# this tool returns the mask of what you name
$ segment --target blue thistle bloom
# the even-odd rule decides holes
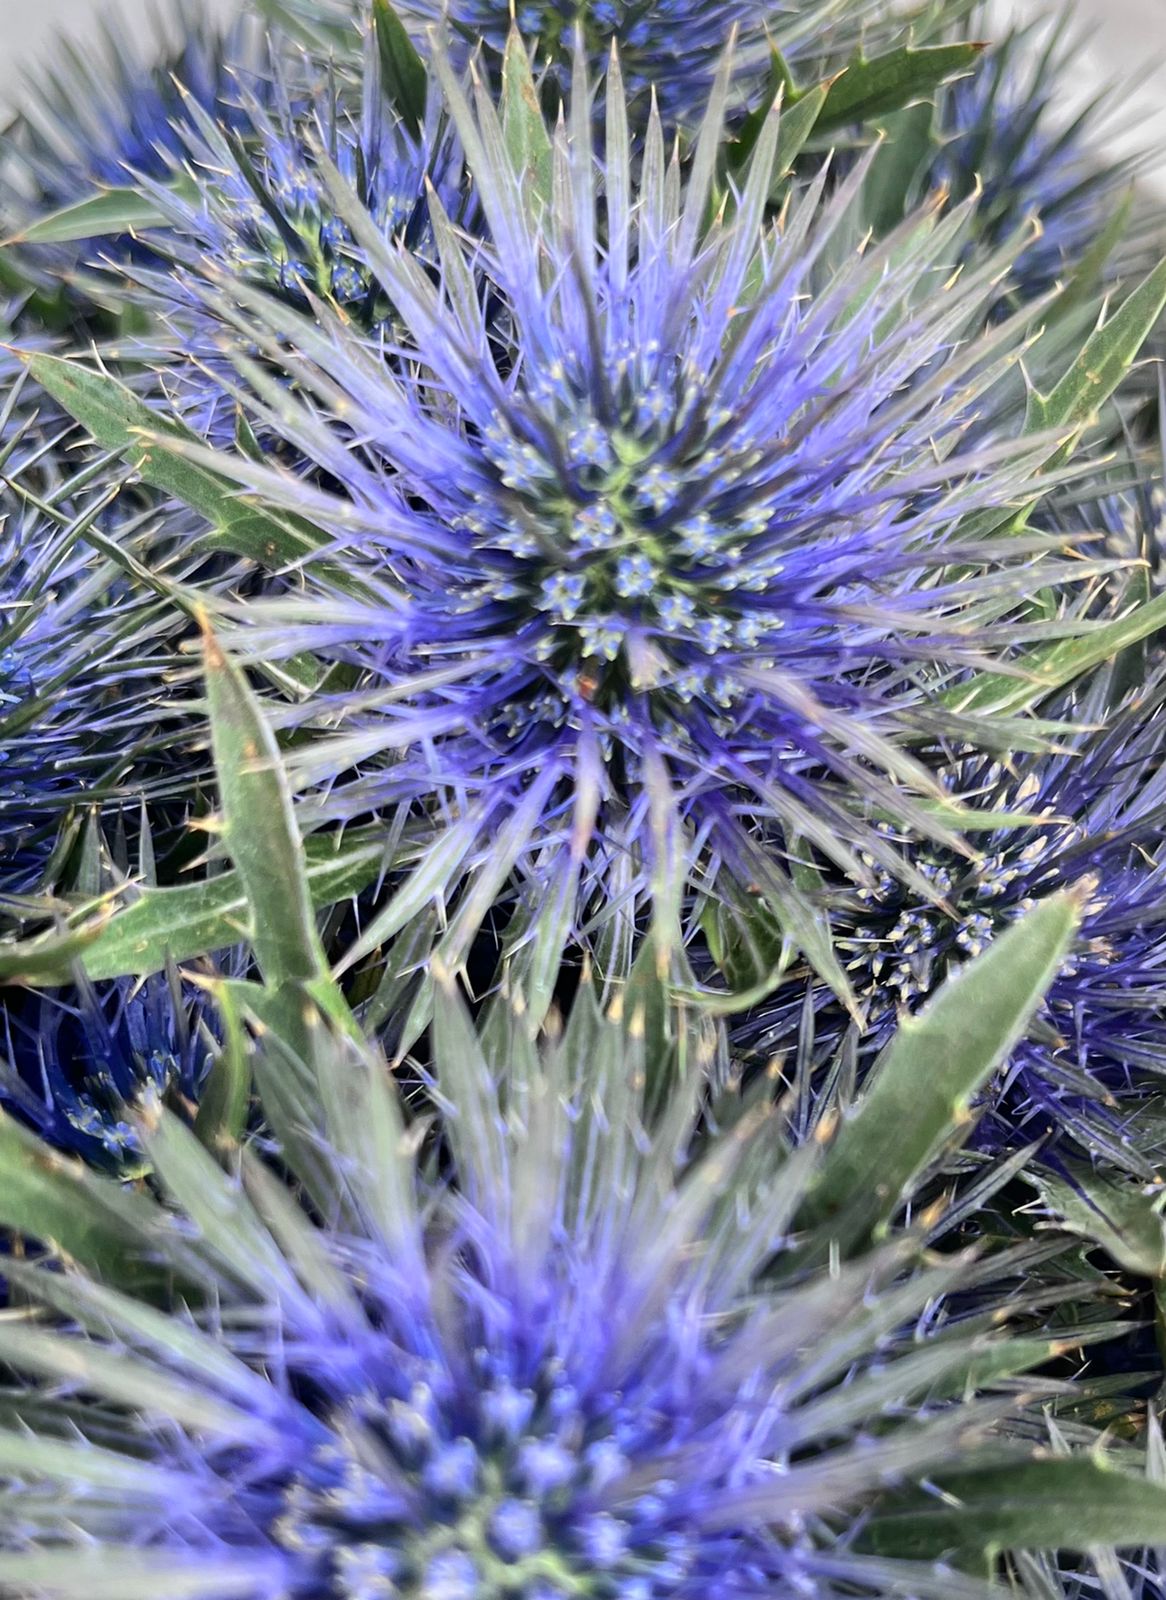
[[[502,0],[404,0],[400,15],[419,27],[443,22],[473,50],[483,41],[501,54],[513,24],[539,57],[564,68],[570,62],[577,28],[593,62],[601,67],[616,42],[630,99],[642,100],[653,91],[667,122],[702,114],[726,41],[737,28],[741,36],[738,66],[743,78],[760,77],[768,63],[767,24],[778,47],[790,53],[821,29],[837,8],[832,0],[816,0],[808,7],[773,6],[765,0],[583,0],[525,0],[514,8]]]
[[[103,47],[86,54],[65,43],[54,58],[62,65],[30,86],[19,117],[9,130],[6,157],[12,164],[11,180],[28,208],[23,220],[89,197],[97,187],[125,187],[133,173],[164,178],[171,160],[183,153],[188,101],[199,105],[226,127],[246,120],[239,96],[244,85],[257,92],[265,82],[264,57],[255,28],[244,20],[227,29],[211,20],[197,0],[172,0],[170,17],[159,31],[158,50],[127,46],[126,34],[108,24]],[[178,41],[166,49],[167,35]]]
[[[5,131],[0,169],[0,233],[16,238],[54,212],[92,198],[103,189],[125,189],[138,180],[165,177],[184,148],[192,105],[198,105],[226,128],[246,120],[242,94],[265,98],[271,79],[271,64],[262,34],[244,18],[231,28],[209,21],[199,0],[174,0],[156,41],[127,47],[126,31],[107,26],[103,46],[85,54],[66,44],[57,53],[58,68],[32,84],[23,97],[21,113]],[[93,272],[97,257],[123,264],[146,255],[136,235],[107,231],[100,237],[14,247],[9,253],[15,283],[14,327],[33,336],[44,327],[62,330],[79,321],[89,334],[106,329],[118,298],[110,298],[111,274]]]
[[[624,79],[641,128],[653,94],[667,124],[701,121],[726,42],[737,33],[735,88],[740,102],[754,95],[769,72],[774,47],[803,70],[807,81],[837,71],[861,49],[869,54],[930,35],[944,20],[944,5],[929,1],[907,8],[892,8],[877,0],[641,0],[419,0],[394,0],[393,8],[426,54],[426,29],[440,26],[460,48],[459,66],[472,54],[501,56],[512,25],[529,44],[540,66],[549,68],[555,88],[566,87],[577,32],[594,70],[603,68],[615,44],[622,58]],[[353,16],[352,0],[286,0],[285,9],[302,16],[308,28],[327,17],[337,31]]]
[[[84,983],[74,992],[34,994],[16,1000],[10,991],[0,1009],[0,1101],[55,1148],[81,1157],[88,1165],[129,1176],[144,1166],[141,1144],[132,1121],[134,1110],[148,1095],[197,1105],[218,1043],[204,1021],[205,999],[174,976],[135,981],[126,978],[94,987]]]
[[[324,73],[304,55],[274,65],[265,102],[243,93],[235,126],[224,126],[192,96],[187,99],[187,129],[180,161],[198,174],[198,193],[193,199],[163,181],[142,184],[169,221],[167,232],[144,234],[159,254],[187,263],[203,259],[286,296],[293,303],[307,309],[312,295],[335,303],[369,329],[388,319],[391,309],[327,192],[318,168],[316,147],[326,150],[381,232],[427,260],[434,254],[426,188],[433,186],[448,213],[461,216],[460,157],[441,119],[432,113],[415,137],[392,112],[382,85],[378,53],[370,36],[367,41],[358,91]],[[174,284],[143,274],[144,281],[163,302],[172,295]]]
[[[178,609],[129,583],[120,560],[98,553],[91,540],[114,538],[130,561],[143,559],[163,577],[178,581],[208,567],[190,552],[198,521],[182,511],[170,516],[160,531],[153,510],[77,452],[75,431],[54,418],[52,408],[8,364],[12,386],[0,411],[0,895],[25,894],[52,887],[64,863],[55,849],[66,818],[84,806],[136,811],[142,797],[174,797],[201,769],[205,758],[194,755],[181,727],[188,712],[173,684],[190,674],[177,649],[190,624]]]
[[[1001,813],[1001,827],[977,835],[978,858],[974,863],[918,842],[910,846],[913,863],[935,892],[936,904],[889,876],[836,909],[833,927],[836,947],[866,1014],[868,1059],[888,1040],[900,1011],[915,1009],[945,977],[1045,895],[1085,880],[1094,886],[1074,951],[1048,990],[1042,1010],[991,1092],[978,1137],[993,1146],[1043,1140],[1055,1156],[1083,1148],[1096,1158],[1147,1178],[1156,1171],[1162,1155],[1157,1133],[1138,1113],[1158,1093],[1166,1064],[1166,1014],[1161,999],[1166,967],[1166,859],[1161,844],[1166,813],[1166,716],[1161,680],[1144,689],[1098,733],[1080,735],[1066,751],[1027,759],[1019,769],[974,759],[952,773],[955,788],[978,791],[984,814]],[[763,1052],[785,1048],[798,1029],[802,998],[780,992],[773,1007],[745,1020],[739,1038]],[[819,1039],[828,1048],[846,1026],[823,995]]]
[[[1042,24],[1012,30],[981,57],[971,72],[942,90],[938,135],[943,143],[928,175],[930,183],[946,185],[957,200],[981,190],[976,212],[977,232],[988,247],[1011,236],[1027,217],[1038,216],[1042,229],[1016,261],[1011,289],[1016,298],[1036,298],[1080,269],[1121,206],[1137,169],[1137,161],[1107,159],[1100,124],[1113,96],[1107,91],[1071,121],[1059,109],[1060,87],[1074,69],[1080,43],[1064,22],[1050,29]]]
[[[1009,1446],[993,1433],[1023,1402],[975,1394],[973,1372],[1020,1372],[1050,1350],[1044,1339],[1004,1347],[987,1285],[1022,1268],[1023,1249],[981,1269],[965,1255],[918,1260],[918,1242],[904,1238],[833,1268],[789,1228],[822,1151],[782,1152],[780,1115],[771,1105],[725,1105],[720,1123],[697,1134],[710,1033],[701,1025],[689,1039],[688,1073],[658,1120],[641,1099],[648,1040],[638,1019],[603,1018],[586,983],[560,1043],[539,1058],[522,1015],[507,1008],[476,1038],[454,992],[444,994],[435,1039],[446,1158],[438,1172],[403,1119],[382,1060],[331,1034],[310,1007],[296,1052],[261,1040],[256,1059],[295,1188],[245,1148],[224,1172],[175,1117],[149,1110],[139,1132],[165,1205],[145,1195],[116,1197],[130,1237],[173,1282],[169,1308],[102,1285],[74,1269],[13,1264],[14,1285],[47,1310],[35,1328],[0,1323],[0,1359],[50,1384],[6,1392],[0,1518],[0,1582],[15,1593],[107,1595],[115,1571],[119,1596],[329,1600],[702,1600],[712,1594],[979,1600],[983,1588],[948,1568],[862,1554],[861,1520],[886,1486],[914,1482],[967,1456],[1006,1462]],[[963,1328],[944,1317],[945,1295],[978,1278],[988,1309]],[[22,1163],[39,1147],[18,1141]]]
[[[706,214],[730,66],[726,62],[686,188],[652,117],[639,181],[630,175],[625,98],[617,65],[608,83],[607,158],[599,180],[582,65],[570,123],[554,141],[555,180],[542,205],[527,206],[492,103],[482,94],[473,113],[445,61],[438,64],[490,239],[464,241],[433,204],[440,273],[436,284],[399,241],[388,240],[333,171],[329,178],[339,211],[402,324],[389,354],[341,319],[309,320],[223,275],[203,292],[207,310],[255,345],[264,365],[236,356],[255,393],[241,398],[258,431],[280,439],[310,469],[291,478],[239,457],[216,453],[217,469],[319,524],[343,559],[306,563],[296,598],[248,605],[235,648],[266,659],[307,648],[359,672],[360,692],[321,693],[292,716],[326,729],[291,754],[293,777],[325,786],[324,811],[346,816],[384,806],[458,819],[444,847],[449,893],[472,865],[501,875],[538,858],[548,880],[594,861],[599,895],[630,860],[633,895],[682,855],[691,883],[722,870],[771,907],[797,941],[815,937],[780,853],[808,842],[847,875],[867,879],[860,846],[892,869],[898,850],[869,824],[873,807],[951,839],[917,796],[945,797],[911,747],[967,727],[945,709],[941,692],[961,668],[1006,654],[1024,637],[1019,596],[1085,570],[1053,559],[1047,535],[987,541],[963,536],[973,512],[1018,505],[1038,490],[1044,444],[992,438],[990,393],[1024,345],[1021,323],[975,338],[1010,253],[949,281],[964,215],[927,211],[881,247],[851,255],[844,241],[865,171],[861,167],[825,205],[821,179],[777,225],[765,221],[779,123],[769,118],[731,220]]]

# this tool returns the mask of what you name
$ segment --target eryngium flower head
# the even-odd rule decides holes
[[[384,1062],[331,1035],[309,1005],[294,1052],[268,1035],[255,1066],[282,1146],[278,1176],[251,1148],[231,1152],[228,1172],[169,1114],[149,1115],[140,1136],[167,1204],[110,1193],[135,1246],[117,1268],[169,1276],[171,1309],[104,1288],[72,1268],[14,1266],[20,1293],[60,1314],[31,1326],[0,1323],[0,1358],[50,1385],[6,1392],[1,1448],[0,1581],[11,1596],[112,1595],[163,1595],[245,1600],[696,1600],[739,1595],[975,1597],[984,1592],[949,1569],[864,1557],[853,1541],[861,1515],[887,1484],[913,1483],[989,1443],[995,1425],[1020,1404],[976,1395],[973,1372],[1016,1373],[1050,1350],[1043,1339],[1002,1345],[999,1306],[984,1304],[963,1328],[946,1316],[946,1293],[1017,1269],[1018,1259],[974,1267],[965,1255],[921,1261],[903,1238],[840,1266],[789,1231],[822,1147],[783,1156],[780,1114],[769,1104],[724,1106],[722,1121],[697,1133],[707,1029],[682,1030],[685,1067],[661,1116],[649,1118],[642,1095],[647,1054],[662,1059],[639,1021],[604,1020],[586,984],[560,1044],[539,1060],[523,1015],[504,1007],[479,1039],[452,992],[438,1006],[436,1094],[445,1131],[444,1160],[420,1154],[426,1133],[403,1125]],[[14,1161],[37,1156],[18,1136]]]
[[[153,41],[127,43],[130,29],[107,26],[102,45],[85,53],[62,44],[55,54],[56,69],[33,83],[23,95],[20,114],[5,131],[0,154],[0,233],[16,239],[60,210],[93,198],[105,188],[124,190],[141,176],[162,178],[183,149],[193,104],[228,128],[244,117],[240,100],[245,85],[252,95],[264,97],[271,79],[266,44],[260,31],[246,18],[230,28],[209,19],[201,0],[173,0]],[[66,229],[65,240],[13,246],[9,255],[24,304],[14,321],[19,330],[34,336],[46,325],[59,330],[76,318],[88,334],[108,327],[108,273],[96,279],[90,271],[98,256],[121,263],[144,255],[138,239],[123,229],[113,234],[107,226],[90,239]]]
[[[383,234],[430,261],[434,253],[426,190],[432,184],[449,213],[460,216],[460,159],[435,95],[430,95],[426,123],[410,127],[393,112],[384,86],[375,39],[367,33],[358,84],[353,87],[285,45],[264,103],[243,91],[235,125],[227,126],[190,97],[181,165],[197,176],[197,194],[189,195],[174,175],[142,185],[171,223],[166,233],[144,232],[158,252],[188,263],[201,257],[246,280],[276,290],[306,310],[315,296],[338,305],[365,328],[377,328],[391,313],[381,289],[328,195],[318,168],[315,149],[325,150]],[[174,287],[155,283],[163,296]]]
[[[1043,896],[1079,882],[1094,885],[1074,950],[1055,978],[1031,1030],[994,1086],[978,1133],[983,1142],[1015,1144],[1042,1139],[1060,1155],[1083,1147],[1095,1157],[1148,1178],[1161,1165],[1161,1135],[1138,1114],[1159,1093],[1166,1060],[1166,859],[1162,847],[1166,802],[1166,717],[1160,676],[1099,732],[1077,737],[1070,749],[1010,765],[974,760],[953,775],[957,788],[978,790],[984,814],[1000,813],[1002,826],[976,835],[979,859],[972,862],[916,842],[911,848],[913,863],[943,903],[934,905],[890,875],[837,910],[833,930],[839,956],[866,1011],[868,1061],[890,1036],[899,1011],[916,1009],[940,982]],[[748,1018],[740,1035],[765,1051],[784,1048],[799,1024],[800,1000],[779,992],[772,1014]],[[836,1039],[845,1022],[835,1014],[819,1022],[823,1043]],[[1087,704],[1075,710],[1084,721],[1097,709]]]
[[[163,585],[199,578],[208,588],[229,578],[231,563],[198,554],[199,518],[172,504],[164,512],[109,471],[108,462],[84,449],[74,428],[10,358],[0,358],[0,383],[10,382],[0,409],[0,895],[69,886],[63,875],[71,839],[81,810],[104,805],[134,822],[143,799],[174,800],[179,823],[190,813],[192,783],[206,769],[206,758],[183,727],[191,712],[181,685],[192,670],[179,648],[191,622],[175,604],[129,578],[126,568],[149,569]]]
[[[5,990],[0,1008],[0,1102],[54,1147],[79,1156],[89,1165],[129,1176],[143,1168],[142,1148],[131,1117],[148,1095],[197,1106],[218,1044],[203,1019],[206,1006],[202,993],[181,982],[176,974],[170,978],[155,976],[142,982],[126,979],[53,994]]]
[[[1010,292],[1017,298],[1033,298],[1064,282],[1088,262],[1106,228],[1116,220],[1138,163],[1106,156],[1104,122],[1113,96],[1104,93],[1075,119],[1067,118],[1059,106],[1060,88],[1079,60],[1081,41],[1061,22],[1050,29],[1043,24],[1013,30],[979,58],[972,71],[942,90],[939,133],[943,146],[928,173],[929,183],[946,185],[957,200],[981,190],[976,216],[980,240],[989,245],[1010,237],[1025,219],[1037,216],[1041,230],[1016,261]]]
[[[87,53],[63,44],[54,54],[55,67],[31,86],[23,98],[20,116],[6,132],[6,161],[29,210],[24,219],[90,197],[96,188],[126,186],[132,174],[165,175],[169,158],[183,153],[187,96],[228,127],[241,118],[240,85],[261,86],[262,53],[255,30],[244,21],[227,30],[210,18],[198,0],[174,0],[160,30],[161,60],[150,44],[128,43],[128,30],[107,24],[103,45]]]
[[[58,483],[41,510],[14,493],[0,494],[0,893],[24,893],[41,886],[62,817],[71,806],[114,797],[134,763],[150,749],[157,726],[149,709],[163,671],[168,625],[157,603],[131,593],[118,566],[94,553],[83,536],[102,508],[103,494],[94,490],[84,511],[69,503],[67,483]],[[12,468],[20,476],[45,462],[45,448],[14,423],[12,439],[5,439],[6,413],[0,413],[0,474]],[[132,518],[126,532],[133,543]]]
[[[881,0],[514,0],[393,0],[392,8],[413,35],[423,55],[428,55],[427,30],[435,26],[448,30],[463,60],[475,54],[495,66],[514,25],[530,45],[541,71],[547,67],[555,90],[566,87],[577,32],[595,70],[603,68],[613,46],[619,49],[637,127],[642,128],[653,94],[666,123],[700,123],[726,42],[737,33],[735,85],[742,101],[755,93],[771,68],[773,47],[801,69],[807,82],[838,70],[862,47],[869,55],[913,38],[916,43],[943,23],[944,4],[928,0],[909,8],[889,7]],[[341,28],[354,14],[353,0],[287,0],[287,10],[318,26],[323,14]]]
[[[858,170],[827,205],[818,186],[766,223],[779,121],[769,120],[736,203],[708,214],[727,65],[685,185],[654,117],[642,175],[629,167],[625,100],[617,66],[610,78],[606,159],[601,169],[590,138],[590,94],[581,68],[571,121],[523,174],[509,154],[492,101],[479,93],[476,114],[440,65],[490,238],[464,241],[433,206],[441,277],[436,283],[399,242],[387,240],[333,173],[329,181],[368,268],[405,326],[386,359],[346,321],[303,317],[227,278],[205,291],[207,307],[235,326],[237,362],[256,388],[248,402],[256,430],[282,439],[313,470],[291,478],[237,456],[213,463],[272,499],[315,519],[335,543],[336,559],[307,562],[295,601],[250,606],[235,648],[268,657],[309,648],[359,671],[361,692],[321,693],[299,715],[327,730],[291,753],[299,781],[323,780],[335,815],[383,805],[431,813],[439,800],[469,834],[445,884],[497,834],[501,878],[537,851],[553,869],[598,844],[601,877],[631,860],[639,887],[680,848],[649,825],[672,808],[683,818],[692,879],[724,866],[739,885],[751,885],[800,938],[805,926],[780,849],[811,845],[841,870],[868,879],[860,845],[887,866],[896,848],[869,824],[874,807],[930,833],[944,829],[915,797],[941,794],[910,750],[913,743],[966,728],[944,708],[949,675],[1009,649],[1025,633],[1010,617],[1028,590],[1086,566],[1048,557],[1052,541],[1019,533],[1007,539],[967,536],[968,518],[988,507],[996,518],[1031,494],[1047,442],[992,441],[990,395],[1023,348],[1012,324],[978,338],[1008,255],[952,280],[950,267],[965,217],[933,208],[866,253],[847,241],[865,171]],[[263,368],[238,353],[239,333],[263,353]]]

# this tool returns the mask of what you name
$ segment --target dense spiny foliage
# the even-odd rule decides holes
[[[1056,101],[1077,47],[1020,30],[981,52],[964,1],[600,0],[262,0],[262,17],[221,28],[179,3],[168,54],[66,47],[29,93],[0,154],[0,1004],[0,1471],[0,1592],[31,1600],[986,1600],[986,1571],[1023,1600],[1155,1600],[1166,1530],[1153,1329],[1162,1270],[1164,863],[1161,404],[1130,370],[1166,299],[1163,270],[1132,283],[1152,232],[1143,207],[1126,239],[1123,189],[1136,168],[1099,154],[1099,108],[1063,126]]]

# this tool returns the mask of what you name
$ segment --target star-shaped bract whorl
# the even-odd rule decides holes
[[[0,1357],[49,1385],[7,1390],[0,1442],[0,1581],[12,1595],[179,1595],[214,1600],[684,1600],[791,1593],[812,1600],[979,1597],[952,1569],[862,1552],[861,1518],[886,1486],[912,1485],[981,1451],[1007,1460],[1010,1446],[993,1432],[1023,1401],[983,1391],[1048,1354],[1047,1340],[1005,1341],[991,1287],[1024,1267],[1025,1250],[983,1268],[964,1255],[919,1259],[916,1241],[900,1238],[842,1264],[790,1228],[822,1153],[813,1142],[790,1155],[768,1094],[752,1106],[730,1099],[699,1132],[710,1030],[696,1021],[675,1041],[685,1064],[664,1110],[651,1114],[643,1092],[649,1055],[661,1059],[640,1015],[603,1017],[586,981],[560,1041],[541,1057],[517,1007],[476,1036],[456,994],[443,991],[435,1041],[443,1157],[423,1154],[424,1129],[405,1125],[384,1061],[331,1034],[308,1003],[292,1055],[268,1034],[255,1061],[262,1094],[271,1088],[278,1161],[243,1148],[224,1171],[175,1118],[152,1111],[139,1130],[161,1196],[108,1194],[144,1254],[118,1264],[170,1282],[161,1301],[114,1290],[70,1268],[13,1266],[21,1294],[46,1307],[39,1325],[0,1323]],[[966,1328],[943,1310],[949,1293],[979,1284]]]
[[[321,308],[313,321],[222,276],[203,292],[207,308],[254,339],[263,364],[236,357],[255,393],[239,395],[260,433],[281,439],[300,464],[288,479],[240,457],[215,456],[220,469],[319,522],[341,559],[306,563],[295,600],[249,605],[237,646],[258,656],[310,649],[357,669],[361,691],[319,695],[297,714],[324,730],[292,753],[293,777],[326,785],[325,809],[347,815],[387,805],[431,814],[434,797],[462,818],[446,847],[448,893],[473,860],[503,881],[516,862],[557,879],[585,855],[600,894],[612,861],[631,862],[633,895],[682,850],[690,883],[722,872],[766,901],[796,940],[814,941],[813,923],[781,858],[809,847],[847,875],[870,881],[860,849],[894,871],[895,849],[871,823],[879,810],[926,834],[953,837],[918,797],[946,800],[912,750],[956,726],[942,695],[957,671],[1007,653],[1024,634],[1020,597],[1087,569],[1055,560],[1045,536],[964,537],[971,515],[1031,497],[1047,443],[992,438],[991,389],[1025,347],[1020,325],[979,332],[1008,255],[954,279],[948,272],[964,218],[931,208],[879,248],[846,244],[861,170],[826,204],[818,184],[774,224],[766,220],[780,121],[772,115],[740,192],[713,205],[713,173],[728,66],[687,174],[666,157],[660,121],[651,121],[642,170],[633,176],[618,63],[609,77],[606,157],[597,160],[583,65],[570,120],[530,171],[520,170],[484,89],[472,111],[447,65],[440,68],[489,238],[462,238],[431,202],[440,266],[437,280],[365,214],[324,156],[318,158],[358,249],[395,308],[403,332],[387,348]],[[662,820],[672,810],[686,832],[682,847]]]
[[[374,35],[366,31],[359,68],[349,73],[325,66],[283,39],[261,98],[242,90],[235,122],[225,126],[191,96],[186,96],[183,150],[171,157],[165,178],[142,177],[141,190],[154,204],[163,225],[140,230],[150,255],[128,271],[133,300],[155,325],[147,346],[153,381],[200,434],[227,445],[234,441],[237,408],[227,392],[231,364],[220,348],[222,322],[206,314],[198,295],[183,293],[189,272],[208,264],[277,295],[306,312],[320,297],[338,307],[359,328],[386,340],[395,337],[394,309],[327,192],[315,152],[325,149],[377,228],[434,270],[435,253],[427,192],[433,187],[448,215],[461,220],[467,199],[460,152],[436,95],[429,95],[429,114],[415,127],[406,125],[391,109]]]

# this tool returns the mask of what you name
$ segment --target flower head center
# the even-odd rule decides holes
[[[364,1401],[339,1421],[335,1442],[315,1451],[310,1465],[284,1491],[272,1528],[276,1541],[311,1573],[303,1592],[329,1600],[556,1600],[579,1596],[664,1600],[689,1565],[686,1540],[669,1530],[669,1487],[608,1505],[604,1492],[627,1471],[624,1444],[636,1445],[636,1426],[606,1406],[585,1405],[557,1367],[549,1367],[524,1389],[496,1376],[471,1396],[418,1381],[402,1398]]]

